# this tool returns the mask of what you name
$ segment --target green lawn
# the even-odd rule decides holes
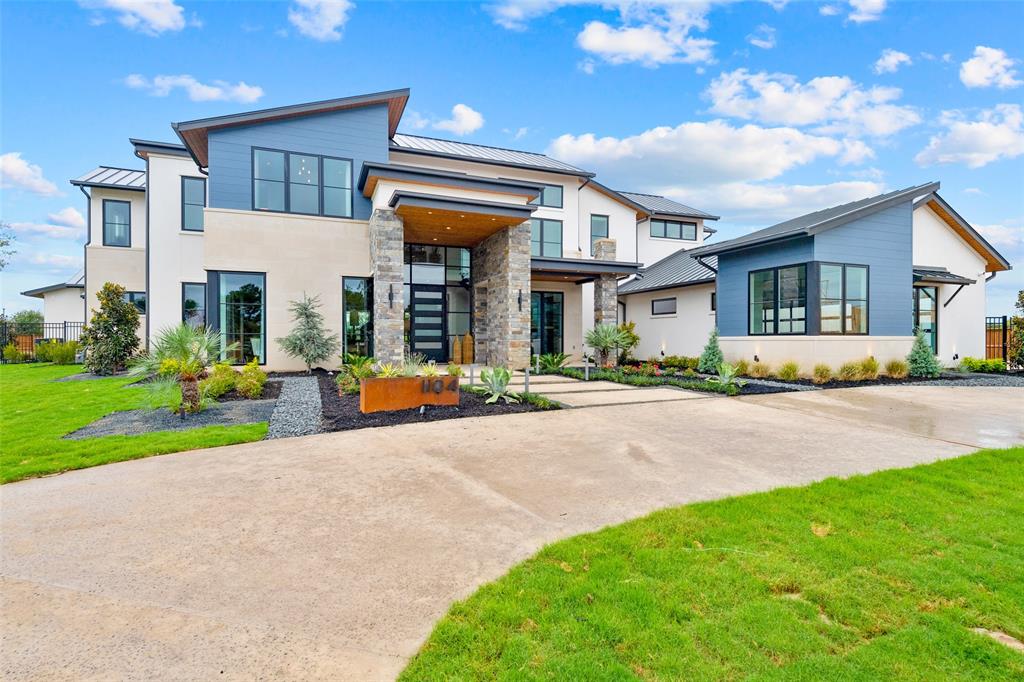
[[[1024,641],[1024,448],[981,453],[941,463],[665,510],[632,522],[554,544],[450,610],[402,676],[403,680],[494,679],[617,680],[621,679],[978,680],[1024,680],[1024,655],[970,630],[975,627],[1002,631]]]
[[[6,483],[25,478],[170,452],[259,440],[265,436],[267,423],[226,427],[207,427],[188,431],[160,432],[135,436],[112,436],[83,440],[65,440],[61,437],[113,411],[135,409],[145,404],[145,390],[135,387],[123,388],[133,380],[124,378],[61,382],[53,382],[57,378],[81,372],[81,367],[41,364],[0,365],[0,482]]]

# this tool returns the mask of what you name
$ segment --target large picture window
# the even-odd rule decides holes
[[[111,200],[103,200],[102,208],[103,216],[103,246],[131,247],[131,205],[129,201]]]
[[[748,292],[749,308],[748,331],[749,335],[802,334],[806,333],[807,290],[806,264],[800,264],[779,268],[773,268],[749,272],[749,288]]]
[[[182,283],[182,322],[192,327],[196,328],[206,325],[206,285],[202,283]]]
[[[204,208],[206,204],[206,179],[183,176],[181,180],[181,229],[187,231],[204,231]]]
[[[559,185],[544,185],[540,195],[536,198],[530,201],[531,204],[547,207],[558,208],[563,208],[563,187]]]
[[[372,338],[373,334],[372,315],[373,308],[372,293],[372,279],[363,277],[343,277],[343,302],[344,352],[370,357],[373,353]]]
[[[696,223],[675,221],[657,220],[653,219],[650,222],[650,236],[656,238],[663,238],[694,241],[697,239],[697,227]]]
[[[562,243],[562,221],[545,219],[539,219],[533,218],[531,222],[531,256],[538,257],[550,257],[559,258],[563,256]]]
[[[868,334],[868,266],[822,263],[819,267],[819,294],[821,329],[821,334]]]
[[[598,239],[604,239],[609,237],[609,216],[592,214],[591,217],[591,256],[595,255],[595,244]]]
[[[260,363],[265,363],[265,274],[259,273],[218,272],[217,276],[218,294],[217,320],[222,349],[237,343],[236,348],[228,352],[222,350],[221,358],[234,364],[244,364],[257,357]]]
[[[351,218],[352,214],[352,161],[347,159],[256,148],[252,149],[252,186],[253,210]]]

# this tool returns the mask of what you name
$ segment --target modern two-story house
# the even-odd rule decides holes
[[[595,174],[540,154],[402,134],[396,132],[410,93],[405,89],[171,124],[181,143],[130,140],[146,168],[139,170],[100,167],[72,181],[88,196],[88,236],[85,252],[84,308],[87,319],[100,287],[109,280],[125,286],[143,316],[141,335],[150,341],[161,329],[184,322],[215,328],[225,343],[239,348],[228,359],[239,364],[255,357],[272,370],[300,369],[303,363],[284,354],[275,342],[293,326],[288,304],[305,294],[319,296],[328,325],[343,339],[344,349],[394,362],[413,352],[444,362],[470,333],[476,362],[523,367],[532,353],[561,352],[580,357],[585,331],[596,323],[617,321],[618,282],[685,246],[700,247],[715,216],[659,196],[615,191],[596,181]]]

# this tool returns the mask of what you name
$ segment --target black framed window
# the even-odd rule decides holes
[[[229,354],[222,350],[221,358],[234,364],[244,364],[257,357],[262,365],[266,363],[265,273],[217,272],[213,273],[216,278],[217,290],[216,294],[217,314],[216,318],[222,349],[232,344],[238,344]]]
[[[252,210],[348,218],[352,217],[352,160],[348,159],[259,148],[253,147],[252,152]]]
[[[447,345],[450,351],[455,338],[473,332],[472,319],[472,296],[471,287],[472,273],[471,252],[468,248],[418,244],[406,244],[404,248],[404,274],[405,338],[408,345],[411,319],[411,285],[431,285],[444,286],[442,308]]]
[[[531,349],[534,355],[564,352],[563,328],[564,320],[564,294],[560,292],[544,292],[532,291],[531,296]]]
[[[932,286],[924,286],[920,287],[914,287],[913,324],[915,331],[919,329],[924,336],[934,354],[938,353],[937,337],[938,333],[937,319],[938,315],[938,287]]]
[[[102,204],[103,220],[103,246],[131,247],[131,205],[129,201],[104,199]]]
[[[807,329],[807,264],[798,264],[789,266],[752,271],[748,274],[748,335],[784,335],[805,334]]]
[[[651,314],[655,316],[662,315],[674,315],[677,311],[677,299],[674,297],[668,298],[653,299],[651,302]]]
[[[819,295],[821,334],[830,334],[864,335],[868,333],[868,287],[869,270],[867,266],[829,263],[819,263]]]
[[[123,297],[124,301],[133,303],[140,315],[145,315],[147,308],[147,299],[146,292],[140,291],[133,292],[126,292]]]
[[[559,185],[544,185],[539,196],[529,202],[532,204],[546,207],[559,208],[563,208],[563,187]]]
[[[373,353],[373,307],[372,278],[364,277],[343,277],[343,326],[344,352],[370,357]]]
[[[204,209],[206,205],[206,179],[184,176],[181,179],[181,229],[185,231],[204,231]]]
[[[697,237],[697,223],[688,222],[660,220],[652,219],[650,222],[650,237],[663,238],[683,240],[696,241]]]
[[[591,214],[591,256],[595,255],[595,242],[599,239],[609,238],[609,216],[603,215]]]
[[[559,258],[563,256],[562,242],[563,222],[558,220],[532,218],[531,223],[531,256],[538,257],[552,257]]]
[[[710,292],[710,309],[713,313],[717,311],[717,301],[716,292]]]
[[[206,283],[182,283],[182,322],[192,327],[196,328],[206,325]]]

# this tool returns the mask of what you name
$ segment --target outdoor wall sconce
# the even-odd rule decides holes
[[[389,304],[389,308],[392,308],[394,299],[393,285],[389,284],[388,300]]]
[[[759,357],[756,353],[754,356],[754,362],[760,362]]]
[[[958,353],[954,353],[953,358],[953,360],[958,360],[959,358],[959,357]]]
[[[523,302],[523,296],[522,291],[520,288],[518,291],[518,309],[521,313],[522,310]]]

